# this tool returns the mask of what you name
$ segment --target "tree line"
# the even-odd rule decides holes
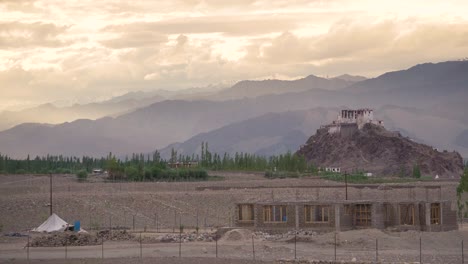
[[[200,154],[185,155],[179,154],[173,148],[169,160],[163,159],[157,150],[151,154],[134,154],[121,160],[110,152],[106,157],[96,158],[86,156],[80,157],[71,157],[48,155],[44,157],[35,156],[32,160],[29,155],[26,159],[14,159],[0,153],[0,174],[46,174],[50,173],[59,174],[79,174],[80,178],[84,178],[96,168],[102,169],[106,171],[110,179],[117,180],[143,181],[152,180],[174,181],[179,180],[203,180],[208,178],[207,170],[220,170],[290,172],[300,173],[317,170],[314,166],[310,165],[303,156],[296,155],[289,152],[280,155],[267,157],[243,152],[232,155],[227,153],[221,154],[210,152],[208,142],[202,142]]]

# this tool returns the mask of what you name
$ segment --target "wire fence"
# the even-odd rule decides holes
[[[464,263],[464,241],[460,240],[457,247],[437,249],[430,243],[425,244],[425,236],[416,237],[410,241],[401,239],[402,243],[410,246],[394,245],[399,240],[392,240],[377,238],[356,244],[340,240],[340,233],[335,233],[332,241],[303,241],[303,237],[295,235],[284,241],[269,241],[258,238],[254,232],[251,237],[247,237],[234,241],[230,241],[218,236],[211,242],[185,242],[183,238],[184,234],[180,229],[176,240],[170,243],[145,243],[145,237],[149,234],[162,234],[155,231],[145,232],[141,231],[133,233],[135,239],[131,241],[110,241],[100,238],[100,245],[86,246],[69,246],[66,241],[64,246],[56,247],[30,247],[30,236],[25,248],[12,249],[3,253],[1,258],[8,258],[34,260],[55,259],[86,259],[91,258],[95,259],[130,258],[156,258],[176,257],[183,258],[207,258],[257,260],[263,261],[284,260],[300,260],[304,263],[322,261],[321,263],[341,263],[345,262],[364,263]]]

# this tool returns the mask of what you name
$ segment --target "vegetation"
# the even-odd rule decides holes
[[[413,171],[412,174],[413,178],[419,178],[417,179],[421,178],[421,173],[419,165],[415,164],[413,167]]]
[[[76,174],[78,179],[78,180],[83,181],[87,179],[88,175],[88,174],[85,170],[81,170]]]
[[[468,192],[468,166],[465,165],[464,173],[463,174],[460,179],[459,185],[457,187],[457,196],[458,214],[459,218],[466,217],[468,216],[468,212],[463,213],[466,209],[468,206],[468,201],[463,202],[462,196],[464,192]]]
[[[356,172],[347,175],[347,183],[358,183],[362,184],[369,183],[367,184],[378,183],[399,183],[419,181],[423,181],[432,180],[432,177],[410,178],[392,178],[374,177],[370,177],[366,176],[361,172]],[[328,172],[321,172],[319,176],[323,179],[336,181],[343,182],[345,181],[345,176],[344,174]]]
[[[304,157],[295,155],[290,152],[277,156],[266,157],[243,153],[236,153],[232,156],[226,153],[222,156],[216,153],[211,153],[207,142],[202,142],[200,155],[178,155],[176,150],[172,150],[169,161],[162,159],[159,152],[155,151],[152,155],[148,154],[132,154],[131,158],[127,157],[123,160],[117,158],[110,152],[108,156],[97,159],[85,156],[81,158],[77,157],[51,156],[30,158],[29,155],[25,160],[11,158],[0,154],[0,174],[23,174],[27,173],[38,174],[76,174],[79,179],[84,179],[95,168],[100,168],[107,171],[109,179],[114,180],[145,181],[194,181],[211,179],[206,170],[266,171],[268,177],[298,177],[301,173],[317,171],[314,166],[308,165]]]

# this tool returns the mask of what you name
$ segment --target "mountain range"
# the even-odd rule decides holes
[[[468,61],[454,61],[441,63],[417,65],[409,69],[387,73],[372,79],[366,79],[362,77],[344,76],[329,79],[313,76],[291,81],[274,80],[254,81],[242,81],[226,89],[212,91],[200,94],[192,93],[175,100],[168,100],[156,94],[138,94],[137,98],[115,98],[106,103],[104,109],[88,119],[83,119],[57,124],[24,123],[0,132],[0,152],[16,157],[52,154],[103,156],[110,152],[123,156],[132,152],[145,153],[160,149],[164,157],[173,147],[179,153],[190,154],[198,151],[202,141],[209,142],[210,150],[222,153],[246,152],[267,155],[283,153],[289,150],[293,152],[322,125],[333,120],[342,108],[357,108],[370,107],[375,109],[375,115],[384,121],[387,129],[400,131],[403,135],[441,149],[458,150],[463,156],[468,157],[468,122],[466,102],[468,95]],[[0,120],[10,117],[11,113],[3,113]],[[58,112],[50,105],[41,107],[52,108],[51,112]],[[88,105],[80,107],[94,109]],[[43,122],[34,120],[24,120],[31,122]],[[63,111],[65,116],[72,116]]]

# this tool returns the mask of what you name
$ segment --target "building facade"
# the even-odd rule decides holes
[[[400,202],[386,201],[347,201],[324,201],[278,202],[242,203],[236,204],[236,226],[271,232],[283,232],[293,229],[307,229],[319,231],[343,231],[364,228],[373,228],[382,229],[389,228],[401,231],[409,230],[430,231],[446,231],[458,229],[456,210],[451,209],[451,201],[404,201]]]

